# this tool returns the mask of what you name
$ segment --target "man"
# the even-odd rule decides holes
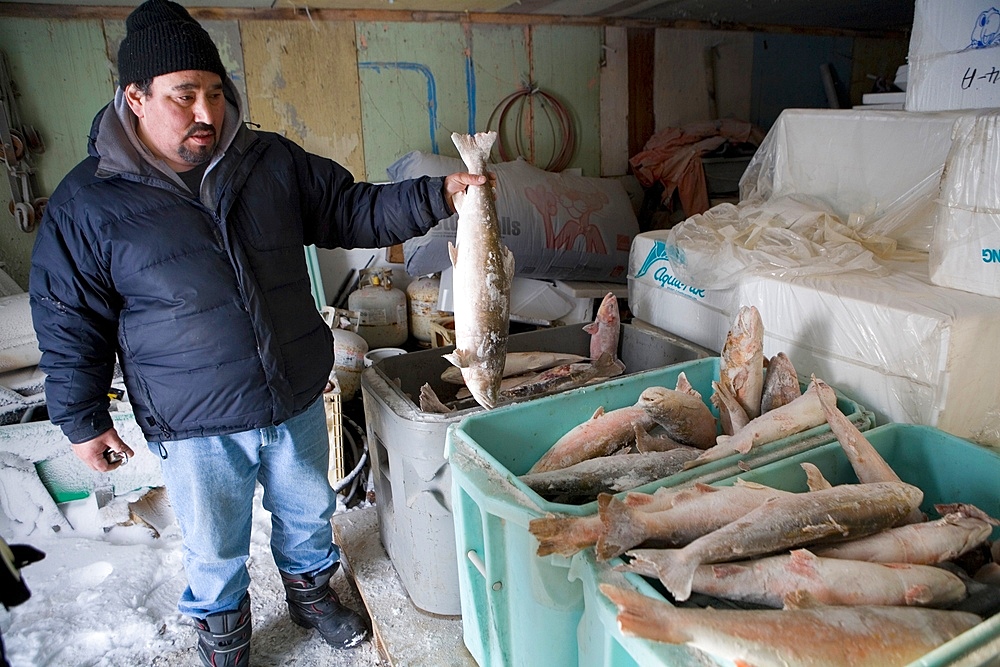
[[[29,286],[34,324],[40,344],[50,419],[63,429],[78,457],[96,471],[114,470],[132,451],[111,426],[108,394],[117,356],[135,415],[153,452],[157,454],[184,541],[184,564],[188,582],[178,608],[196,620],[202,662],[212,667],[249,664],[251,624],[247,568],[255,483],[263,485],[263,504],[272,514],[271,549],[283,580],[290,617],[296,624],[317,629],[332,646],[349,649],[369,636],[363,617],[342,606],[328,584],[340,562],[329,522],[337,503],[328,481],[328,439],[321,396],[333,363],[332,336],[314,306],[302,247],[384,247],[421,234],[454,211],[453,196],[486,179],[465,173],[380,186],[356,182],[344,168],[275,134],[250,130],[242,122],[238,96],[208,35],[182,6],[168,0],[148,0],[130,14],[118,57],[120,80],[115,99],[94,119],[86,158],[64,179],[50,199],[35,243]]]

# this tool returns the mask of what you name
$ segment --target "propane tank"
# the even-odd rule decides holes
[[[357,329],[359,318],[357,313],[337,309],[323,308],[324,319],[331,328],[334,341],[334,366],[333,370],[340,388],[342,399],[350,400],[358,391],[364,366],[364,358],[369,348],[367,341],[352,329]]]
[[[358,313],[361,320],[357,331],[367,342],[370,349],[402,345],[408,338],[406,295],[400,290],[392,287],[391,269],[377,267],[361,271],[360,288],[351,293],[348,299],[348,308]]]
[[[416,279],[407,286],[406,290],[409,306],[410,333],[421,347],[430,347],[432,338],[431,323],[434,318],[441,316],[441,312],[437,310],[440,286],[440,279],[438,274],[433,274]]]

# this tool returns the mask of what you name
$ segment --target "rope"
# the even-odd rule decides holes
[[[487,129],[493,129],[495,119],[498,138],[498,151],[502,161],[509,161],[519,156],[527,157],[530,153],[534,158],[534,151],[526,148],[524,142],[527,135],[529,144],[534,144],[530,140],[533,127],[525,127],[524,120],[533,100],[537,100],[540,108],[544,112],[553,135],[553,144],[557,149],[548,164],[541,168],[547,171],[560,172],[568,166],[575,150],[576,137],[572,119],[566,107],[554,97],[534,85],[529,84],[504,98],[494,109],[489,118]],[[503,130],[508,123],[508,115],[516,108],[517,114],[511,134],[514,138],[513,152],[507,144],[507,134]],[[533,165],[540,166],[532,159]]]

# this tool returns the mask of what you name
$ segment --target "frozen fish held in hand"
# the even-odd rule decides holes
[[[463,197],[456,196],[459,219],[455,245],[449,244],[449,252],[454,269],[453,276],[455,333],[455,350],[444,357],[461,370],[466,385],[478,403],[488,410],[497,405],[506,357],[509,321],[511,284],[514,274],[514,257],[502,240],[492,185],[488,182],[479,186],[470,185]],[[469,172],[486,175],[490,153],[496,138],[495,131],[471,135],[452,133],[452,138]]]

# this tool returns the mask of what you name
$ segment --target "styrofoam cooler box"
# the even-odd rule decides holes
[[[763,277],[741,281],[739,302],[759,307],[765,328],[765,355],[786,351],[800,375],[814,374],[851,395],[875,412],[878,423],[892,422],[925,424],[987,444],[1000,444],[1000,382],[1000,345],[1000,299],[932,285],[924,262],[889,264],[893,270],[888,276],[875,278],[861,272],[789,279]]]
[[[930,279],[935,284],[1000,298],[1000,178],[1000,156],[996,140],[1000,127],[1000,111],[992,110],[960,119],[955,123],[953,145],[941,183],[938,201],[938,218],[929,254]],[[1000,24],[1000,12],[996,18]]]
[[[815,374],[874,411],[877,423],[894,422],[925,424],[988,444],[1000,444],[1000,345],[1000,299],[931,284],[926,261],[888,263],[889,276],[874,276],[865,272],[796,277],[746,276],[728,290],[699,291],[689,287],[680,288],[665,278],[670,268],[665,240],[644,234],[635,238],[630,264],[629,303],[635,317],[712,349],[720,349],[741,305],[757,306],[765,328],[764,349],[766,357],[785,351],[803,378]]]
[[[628,296],[629,308],[634,317],[664,330],[672,332],[718,353],[722,347],[739,306],[736,293],[733,289],[719,290],[704,290],[687,284],[675,276],[670,264],[665,234],[653,232],[637,235],[633,240],[629,263],[628,280]]]
[[[934,504],[971,503],[993,517],[1000,517],[1000,495],[996,492],[1000,471],[1000,453],[932,427],[906,424],[886,424],[867,431],[865,436],[903,481],[919,487],[925,494],[920,508],[932,517],[938,517]],[[595,561],[592,549],[574,555],[569,576],[580,581],[583,588],[586,607],[579,629],[580,666],[591,667],[601,665],[619,667],[693,667],[708,664],[729,665],[728,661],[689,648],[623,635],[617,627],[617,607],[598,590],[599,583],[607,583],[633,590],[663,601],[668,600],[660,584],[631,573],[614,572],[613,568],[622,562],[620,557],[601,563]],[[731,485],[737,478],[793,492],[807,492],[806,476],[800,464],[806,461],[815,464],[832,485],[858,483],[857,477],[839,442],[832,442],[720,481],[717,485]],[[933,667],[959,664],[967,667],[993,665],[1000,650],[1000,614],[985,621],[911,663],[909,667]],[[999,527],[994,529],[992,540],[1000,538]],[[699,605],[690,601],[683,606]]]
[[[907,59],[909,65],[905,108],[909,111],[927,111],[1000,107],[1000,89],[997,72],[998,52],[995,47],[1000,43],[1000,12],[993,0],[917,0]]]
[[[420,387],[427,382],[443,402],[454,400],[458,386],[441,381],[441,373],[452,365],[441,356],[455,349],[451,346],[403,354],[379,361],[362,373],[361,386],[372,465],[381,540],[414,606],[424,611],[441,615],[460,615],[461,608],[454,542],[455,534],[451,502],[451,470],[444,453],[447,426],[483,409],[469,399],[465,407],[446,414],[422,412],[419,407]],[[627,374],[709,356],[710,351],[655,328],[622,324],[618,352]],[[508,339],[508,351],[555,351],[588,356],[590,337],[579,324],[511,335]]]
[[[451,472],[464,642],[481,667],[508,667],[577,664],[576,630],[585,606],[581,584],[568,578],[571,559],[557,555],[537,557],[538,543],[528,530],[529,521],[553,513],[580,516],[597,512],[597,502],[575,505],[549,502],[518,480],[565,432],[591,417],[599,405],[607,411],[635,404],[644,389],[651,386],[673,387],[682,371],[716,416],[718,411],[710,404],[711,382],[719,377],[719,357],[711,357],[648,371],[596,385],[472,415],[447,427],[446,448]],[[722,479],[739,473],[741,462],[752,468],[834,439],[826,424],[791,437],[760,446],[744,456],[734,455],[638,487],[637,491],[650,492],[661,486],[679,486]],[[863,431],[872,426],[871,413],[838,391],[838,408]]]

